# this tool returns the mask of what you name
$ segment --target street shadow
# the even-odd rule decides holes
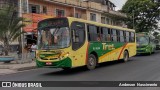
[[[97,67],[93,70],[88,70],[86,67],[86,66],[79,67],[70,69],[69,70],[65,70],[61,69],[62,70],[47,73],[42,74],[42,75],[49,76],[63,76],[77,74],[81,73],[85,73],[88,72],[86,73],[90,72],[100,69],[101,69],[115,65],[118,65],[124,63],[122,60],[116,60],[118,61],[113,61],[101,63],[97,65]],[[126,62],[127,63],[132,61],[134,60],[128,60],[130,61]]]
[[[84,65],[83,67],[71,68],[73,69],[65,70],[61,69],[61,70],[53,72],[45,73],[42,75],[51,76],[56,75],[60,76],[64,76],[69,75],[76,74],[88,71]]]
[[[108,67],[116,65],[125,64],[135,61],[133,60],[135,59],[131,58],[126,62],[125,62],[122,60],[111,61],[107,62],[101,63],[98,65],[97,69]]]

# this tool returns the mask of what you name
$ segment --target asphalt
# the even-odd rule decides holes
[[[114,62],[110,62],[104,63],[102,64],[94,70],[88,71],[85,67],[75,68],[68,71],[63,71],[62,69],[50,68],[42,68],[34,69],[26,71],[22,71],[15,73],[4,75],[0,75],[0,81],[160,81],[160,51],[157,51],[157,52],[151,55],[141,55],[130,58],[130,60],[129,61],[125,63],[118,61]],[[59,90],[84,90],[82,89],[91,90],[160,90],[160,88],[156,87],[145,87],[127,88],[129,87],[124,88],[112,87],[113,88],[107,87],[92,87],[88,88],[80,87],[79,88],[75,87],[63,87],[59,88],[55,87],[56,88],[45,88],[47,90],[52,90],[50,89]],[[33,89],[39,90],[44,89],[44,88],[35,88]],[[12,88],[12,90],[19,90],[16,88]],[[28,90],[31,88],[26,88],[23,90]],[[3,88],[5,90],[5,89],[8,90],[9,89]]]

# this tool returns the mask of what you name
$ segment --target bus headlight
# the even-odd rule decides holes
[[[61,60],[68,57],[70,55],[67,53],[62,55],[58,58]]]

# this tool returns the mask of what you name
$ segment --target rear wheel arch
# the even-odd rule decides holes
[[[89,55],[91,54],[95,56],[96,58],[97,64],[99,59],[98,56],[98,54],[97,53],[93,51],[93,53],[92,51]]]

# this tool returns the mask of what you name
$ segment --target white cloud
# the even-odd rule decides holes
[[[120,10],[127,0],[109,0],[112,2],[116,5],[116,10]]]

